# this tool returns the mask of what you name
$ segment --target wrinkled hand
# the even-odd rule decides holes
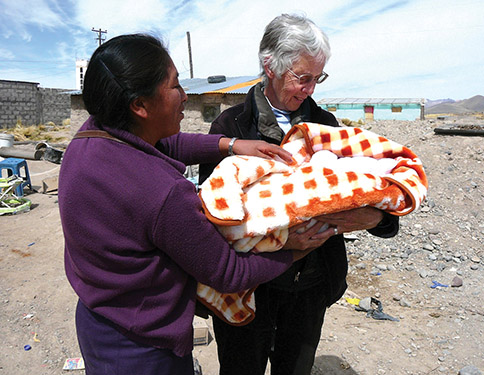
[[[334,234],[334,229],[330,227],[319,233],[321,229],[326,227],[325,222],[318,221],[317,223],[308,229],[306,229],[308,223],[306,222],[294,226],[289,229],[289,235],[283,249],[289,249],[293,250],[293,257],[294,261],[301,259],[314,250],[319,247]]]
[[[237,139],[233,145],[233,150],[235,154],[240,155],[244,155],[255,156],[267,159],[272,159],[283,162],[287,164],[291,164],[295,162],[290,153],[285,150],[280,146],[263,141],[259,140],[249,140]]]
[[[373,207],[363,207],[331,214],[323,215],[314,218],[317,220],[328,224],[331,226],[336,227],[339,234],[353,231],[371,229],[377,226],[379,222],[383,219],[383,212]]]

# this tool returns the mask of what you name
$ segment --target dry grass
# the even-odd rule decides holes
[[[340,120],[344,125],[354,127],[361,127],[363,124],[364,126],[364,121],[361,119],[360,118],[357,122],[346,118],[344,118]]]
[[[6,133],[14,135],[14,140],[19,142],[30,141],[43,141],[53,143],[62,143],[69,139],[64,133],[70,126],[70,119],[63,121],[63,125],[59,126],[51,122],[45,124],[26,126],[22,125],[21,121],[17,121],[16,126],[12,128],[2,129],[0,131]]]

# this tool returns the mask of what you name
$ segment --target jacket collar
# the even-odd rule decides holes
[[[245,103],[245,108],[249,110],[244,112],[241,116],[252,114],[254,117],[254,121],[257,125],[258,132],[264,137],[270,138],[276,140],[280,143],[284,137],[284,133],[279,126],[270,106],[263,92],[264,87],[260,81],[250,90]],[[309,97],[306,98],[298,109],[290,114],[291,124],[292,125],[302,122],[309,122],[311,110],[310,101],[313,100]]]

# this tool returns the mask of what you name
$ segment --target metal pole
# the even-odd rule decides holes
[[[193,67],[192,58],[191,45],[190,32],[187,31],[187,35],[188,47],[189,56],[190,74],[190,78],[193,78]]]

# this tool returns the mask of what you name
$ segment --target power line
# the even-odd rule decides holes
[[[106,37],[103,38],[102,35],[107,33],[107,30],[101,30],[101,28],[97,29],[97,30],[93,28],[92,29],[91,31],[98,33],[98,37],[95,39],[98,40],[99,46],[105,41]]]

